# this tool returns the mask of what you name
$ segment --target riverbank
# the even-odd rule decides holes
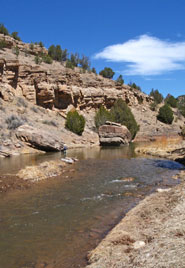
[[[123,219],[105,238],[98,246],[98,247],[91,252],[88,257],[90,265],[86,266],[89,268],[134,267],[144,267],[148,268],[153,267],[176,267],[180,268],[184,267],[185,261],[185,217],[184,213],[185,207],[185,171],[180,172],[181,184],[166,191],[160,191],[149,196],[139,203],[136,207],[129,211]]]
[[[142,144],[138,145],[136,149],[135,150],[136,153],[139,154],[149,155],[158,157],[165,158],[185,164],[185,140],[182,140],[182,138],[180,136],[176,138],[172,138],[162,137],[151,143],[147,143],[143,145]]]

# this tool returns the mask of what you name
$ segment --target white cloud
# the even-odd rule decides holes
[[[147,35],[143,35],[136,39],[130,40],[122,44],[118,44],[110,46],[104,48],[102,52],[96,54],[94,59],[106,59],[107,61],[118,62],[126,62],[126,70],[123,71],[124,74],[129,75],[159,75],[168,72],[168,71],[181,70],[185,69],[185,42],[177,42],[163,41],[157,38]]]

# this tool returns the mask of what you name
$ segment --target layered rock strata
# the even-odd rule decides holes
[[[141,102],[144,104],[151,102],[151,98],[143,93],[133,89],[126,85],[120,86],[113,81],[93,74],[86,73],[80,74],[78,69],[77,71],[68,69],[61,66],[60,70],[50,66],[45,67],[33,64],[27,65],[16,59],[5,59],[7,58],[0,55],[0,96],[7,101],[12,101],[14,96],[24,96],[28,101],[46,108],[52,109],[56,108],[62,110],[66,110],[68,106],[72,104],[75,108],[79,108],[80,110],[100,107],[102,104],[110,109],[117,98],[122,98],[130,105],[136,105]]]
[[[99,131],[100,146],[101,145],[105,146],[108,145],[114,145],[129,144],[129,143],[131,140],[131,134],[129,130],[128,130],[126,126],[123,126],[119,124],[107,121],[105,125],[100,126]]]

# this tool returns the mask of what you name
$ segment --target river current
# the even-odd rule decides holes
[[[49,264],[53,267],[60,268],[84,267],[86,263],[86,256],[89,250],[93,249],[113,226],[118,223],[128,210],[134,206],[147,195],[159,188],[164,188],[173,186],[179,181],[171,179],[182,166],[172,161],[161,159],[136,156],[133,150],[133,146],[116,148],[106,148],[102,149],[98,148],[69,150],[66,156],[79,158],[78,162],[71,166],[72,172],[69,173],[69,179],[63,183],[61,178],[53,178],[49,180],[44,184],[36,185],[30,189],[11,193],[7,195],[0,196],[0,267],[5,268],[32,268],[41,263],[44,265]],[[51,154],[13,157],[9,159],[4,159],[0,160],[0,164],[1,174],[9,173],[13,174],[27,165],[33,165],[47,160],[60,159],[62,154]]]

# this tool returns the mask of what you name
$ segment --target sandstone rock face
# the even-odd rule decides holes
[[[77,71],[65,68],[61,65],[59,69],[57,69],[53,66],[49,66],[35,65],[33,62],[29,65],[24,63],[22,60],[6,58],[6,53],[2,58],[0,57],[0,91],[3,98],[9,101],[2,92],[2,88],[6,88],[9,87],[9,90],[13,96],[24,96],[29,101],[33,103],[49,109],[57,108],[61,110],[66,110],[68,106],[72,104],[75,107],[81,110],[88,108],[99,108],[102,104],[108,108],[111,108],[117,98],[122,98],[130,105],[136,105],[141,102],[144,104],[151,102],[151,98],[145,94],[137,90],[133,89],[126,85],[119,86],[112,80],[101,77],[102,76],[87,73],[81,74]]]
[[[122,125],[111,122],[108,122],[104,125],[100,126],[99,131],[99,132],[100,145],[115,145],[128,144],[131,140],[131,134],[129,130],[128,130],[126,126],[122,126]]]
[[[45,151],[61,151],[64,149],[64,145],[60,137],[55,136],[55,135],[43,130],[34,128],[34,127],[27,125],[22,125],[17,129],[16,134],[17,138],[27,143],[31,146],[37,149]]]

